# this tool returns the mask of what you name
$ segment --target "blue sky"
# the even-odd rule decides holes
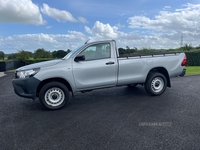
[[[82,44],[89,38],[93,41],[100,40],[115,39],[117,42],[119,47],[136,47],[140,49],[143,48],[162,48],[164,49],[180,47],[181,40],[181,36],[183,36],[183,43],[187,43],[196,46],[200,45],[200,0],[189,0],[164,1],[158,0],[128,0],[124,1],[118,0],[112,1],[114,0],[61,0],[57,1],[49,0],[0,0],[0,51],[4,51],[4,53],[14,53],[21,49],[34,52],[33,51],[39,48],[43,48],[50,51],[61,49],[65,50],[74,48]]]

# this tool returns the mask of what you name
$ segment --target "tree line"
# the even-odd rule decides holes
[[[40,48],[38,49],[32,53],[32,52],[24,50],[20,50],[16,53],[10,54],[4,54],[4,52],[2,51],[0,51],[0,60],[4,60],[5,58],[8,60],[20,60],[25,62],[26,60],[33,59],[57,59],[62,58],[70,52],[71,50],[69,49],[65,51],[66,50],[56,50],[52,52],[48,51],[43,48]],[[133,48],[128,47],[130,46],[126,46],[126,48],[120,48],[118,49],[120,54],[142,54],[146,53],[167,52],[176,52],[180,51],[187,52],[200,51],[200,46],[194,47],[190,44],[185,43],[182,47],[174,49],[159,49],[143,48],[139,50],[139,49],[135,47]]]
[[[48,58],[57,59],[62,58],[70,52],[71,50],[68,49],[67,51],[63,50],[56,50],[52,52],[48,51],[43,48],[40,48],[36,50],[37,51],[32,52],[24,50],[20,50],[16,53],[8,54],[4,54],[4,52],[2,51],[0,51],[0,59],[3,60],[6,58],[8,60],[18,60],[25,61],[29,59],[41,59]]]
[[[178,48],[172,49],[157,49],[147,48],[143,48],[139,50],[137,47],[131,48],[128,46],[125,47],[127,48],[120,48],[118,49],[120,54],[142,54],[149,53],[164,52],[162,53],[169,52],[189,52],[200,51],[200,45],[196,47],[194,47],[190,44],[185,43],[184,45]]]

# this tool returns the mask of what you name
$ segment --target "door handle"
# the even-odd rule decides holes
[[[116,62],[109,61],[111,62],[107,62],[106,65],[111,65],[115,63]]]

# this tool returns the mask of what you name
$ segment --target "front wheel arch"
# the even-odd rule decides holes
[[[72,92],[72,96],[73,95],[73,91],[71,85],[70,86],[69,82],[62,78],[48,78],[50,79],[46,79],[41,82],[40,83],[37,88],[36,93],[36,97],[39,97],[39,92],[41,91],[42,87],[48,83],[53,82],[58,82],[62,83],[67,87],[70,92]]]

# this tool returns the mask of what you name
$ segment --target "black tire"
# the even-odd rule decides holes
[[[63,84],[59,82],[50,82],[43,86],[39,94],[39,98],[41,103],[44,108],[54,110],[59,109],[63,107],[67,104],[68,104],[70,98],[70,94],[68,88]]]
[[[163,94],[166,89],[167,85],[167,80],[165,76],[163,74],[155,72],[156,73],[152,72],[154,73],[150,73],[147,78],[146,82],[144,86],[147,93],[152,96],[158,96],[162,94]]]
[[[126,85],[131,88],[134,88],[139,84],[135,83],[133,84],[132,84]]]

